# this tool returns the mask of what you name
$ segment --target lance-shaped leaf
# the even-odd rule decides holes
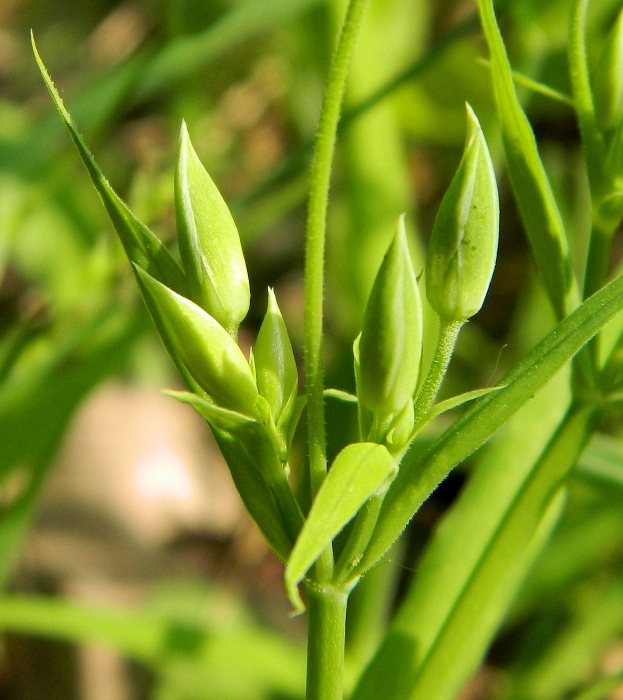
[[[562,220],[546,173],[538,153],[535,137],[516,95],[510,66],[494,14],[492,0],[478,0],[482,25],[490,51],[494,91],[501,127],[507,167],[513,190],[536,263],[539,274],[558,317],[562,318],[576,307],[578,299],[577,287],[570,267],[568,244]]]
[[[190,290],[191,298],[209,313],[229,332],[234,334],[248,312],[250,300],[249,284],[246,266],[237,229],[228,207],[214,183],[199,159],[190,141],[185,123],[182,123],[175,180],[175,197],[179,247]]]
[[[359,346],[358,392],[361,403],[370,411],[383,421],[391,415],[400,411],[411,401],[417,387],[422,343],[422,309],[420,296],[408,246],[403,215],[399,220],[397,231],[381,265],[367,304]]]
[[[62,119],[66,126],[93,183],[103,203],[130,261],[147,270],[170,288],[182,294],[186,293],[186,282],[183,271],[165,246],[149,228],[137,219],[127,206],[114,191],[100,170],[62,101],[38,53],[33,36],[32,39],[33,52],[45,84]]]
[[[304,608],[297,589],[297,585],[325,548],[329,546],[333,539],[356,514],[369,497],[375,494],[391,480],[397,471],[397,464],[385,447],[374,443],[357,443],[346,446],[336,457],[316,497],[287,564],[285,578],[288,594],[297,612],[301,612]]]
[[[386,495],[381,513],[369,546],[355,573],[361,573],[380,559],[401,533],[417,510],[452,469],[485,443],[497,429],[542,387],[580,348],[623,308],[623,276],[610,283],[586,301],[573,313],[560,323],[501,380],[503,388],[484,397],[449,428],[423,454],[407,453],[398,475]]]
[[[254,351],[255,372],[259,394],[266,399],[276,425],[283,428],[287,427],[291,416],[298,389],[298,371],[288,333],[276,300],[273,290],[269,289],[268,309],[259,331]]]
[[[426,258],[426,293],[430,304],[443,319],[449,321],[465,321],[480,310],[489,287],[495,264],[498,244],[499,208],[497,189],[493,167],[485,139],[476,116],[470,106],[466,104],[468,124],[464,154],[458,169],[442,201],[436,217]]]
[[[181,402],[191,406],[210,424],[221,430],[234,432],[238,429],[242,429],[256,422],[253,418],[227,409],[222,408],[193,393],[184,391],[165,390],[163,393],[176,399]]]
[[[187,369],[198,384],[218,406],[250,416],[255,416],[255,408],[258,392],[250,368],[240,348],[227,332],[206,312],[191,301],[179,295],[153,278],[141,268],[135,266],[138,281],[151,314],[155,317],[156,325],[166,333],[166,339],[177,357]]]

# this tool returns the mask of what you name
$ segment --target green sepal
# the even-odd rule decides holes
[[[191,405],[208,423],[227,463],[237,488],[247,509],[281,559],[285,559],[302,526],[303,516],[287,481],[287,477],[273,436],[267,426],[243,414],[222,408],[190,392],[166,391],[165,393],[182,402]]]
[[[493,166],[485,139],[476,116],[470,106],[466,104],[468,125],[464,153],[458,169],[442,201],[436,217],[427,253],[425,278],[427,298],[434,310],[446,321],[465,321],[480,310],[489,287],[497,256],[499,221],[499,202]]]
[[[304,409],[305,409],[307,402],[307,395],[302,395],[295,398],[292,412],[288,423],[286,433],[285,432],[286,443],[289,450],[293,440],[295,432]]]
[[[187,369],[197,383],[208,395],[216,405],[252,417],[256,416],[257,387],[248,364],[240,348],[227,332],[206,312],[191,301],[181,296],[159,282],[139,267],[135,266],[138,282],[149,309],[159,327],[166,335],[166,340],[178,359]]]
[[[285,467],[279,444],[275,441],[273,433],[269,427],[259,422],[255,422],[235,430],[235,435],[249,460],[262,475],[271,489],[286,529],[293,542],[300,532],[304,519],[301,509],[290,487],[288,480],[288,471]]]
[[[298,373],[294,355],[287,330],[277,303],[273,290],[269,289],[268,308],[258,334],[253,353],[258,392],[267,402],[273,419],[277,427],[282,431],[287,428],[298,392]]]
[[[397,464],[385,447],[374,443],[356,443],[347,446],[336,457],[318,492],[286,566],[285,581],[288,595],[298,614],[304,610],[297,586],[311,566],[348,522],[355,516],[363,504],[372,496],[386,489],[397,472]]]
[[[203,308],[231,334],[235,335],[237,328],[248,312],[250,300],[248,275],[237,228],[228,207],[214,183],[199,159],[191,143],[185,123],[182,122],[175,179],[175,199],[179,249],[190,290],[191,299]]]
[[[412,401],[418,381],[422,342],[422,306],[418,286],[409,251],[403,215],[399,220],[397,231],[380,267],[366,307],[359,345],[358,395],[361,404],[374,415],[378,422],[382,423],[393,414],[401,411],[408,402]]]
[[[220,451],[227,464],[237,490],[247,510],[276,554],[284,561],[288,559],[295,538],[289,533],[274,494],[274,490],[270,485],[262,471],[258,469],[256,461],[242,443],[235,437],[226,431],[220,430],[211,425],[211,429]]]
[[[131,262],[148,271],[164,284],[180,294],[185,294],[187,289],[186,279],[182,270],[166,247],[146,225],[140,222],[114,191],[100,170],[73,121],[51,79],[39,55],[33,36],[31,35],[33,52],[38,66],[49,93],[75,145],[92,181],[105,207],[111,221]]]

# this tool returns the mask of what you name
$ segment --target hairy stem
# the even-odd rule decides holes
[[[420,423],[433,404],[444,378],[453,353],[457,338],[463,323],[459,321],[446,321],[440,320],[437,345],[433,359],[424,383],[416,399],[414,415],[416,426]]]
[[[318,585],[310,582],[306,585],[308,601],[308,630],[307,681],[306,700],[343,700],[343,678],[345,639],[345,626],[348,591],[331,585]]]
[[[331,170],[338,123],[344,94],[347,73],[358,30],[368,0],[351,0],[332,61],[312,160],[307,225],[305,270],[305,331],[304,335],[310,476],[312,498],[316,494],[325,477],[327,468],[323,394],[323,300],[326,217]],[[320,578],[329,578],[332,566],[332,557],[329,553],[321,557],[316,570]]]

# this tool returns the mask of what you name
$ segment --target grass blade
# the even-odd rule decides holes
[[[74,142],[82,160],[116,230],[130,260],[139,266],[151,272],[167,286],[182,294],[186,294],[186,284],[183,271],[164,245],[146,225],[139,221],[114,191],[100,170],[68,112],[46,69],[38,52],[33,35],[32,46],[35,58],[45,83],[54,103]]]
[[[576,284],[570,265],[568,244],[562,219],[548,178],[538,152],[534,135],[516,94],[511,69],[500,33],[494,16],[492,0],[478,0],[482,25],[491,55],[491,66],[494,90],[501,127],[507,167],[514,193],[539,273],[558,318],[563,318],[575,308],[579,298]]]

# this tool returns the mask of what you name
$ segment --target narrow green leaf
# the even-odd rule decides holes
[[[35,514],[40,492],[72,415],[85,395],[104,378],[112,373],[124,362],[145,325],[134,315],[128,315],[127,310],[111,307],[90,320],[87,324],[50,345],[51,352],[29,371],[9,377],[0,386],[0,478],[19,469],[25,481],[23,491],[12,501],[5,501],[0,519],[0,588],[5,585],[11,574],[21,546]]]
[[[573,0],[568,48],[568,56],[571,81],[574,101],[578,118],[588,175],[593,198],[599,199],[603,176],[603,140],[598,129],[588,65],[586,46],[586,24],[588,5],[588,0]]]
[[[618,15],[604,42],[594,74],[594,99],[595,115],[598,125],[602,132],[610,132],[616,129],[623,118],[623,10],[620,10]]]
[[[333,539],[354,516],[369,497],[373,495],[393,478],[397,469],[396,463],[384,446],[373,443],[355,443],[344,448],[335,459],[317,495],[286,567],[285,580],[289,597],[298,613],[304,609],[296,586],[318,557],[331,543]]]
[[[516,688],[516,696],[526,700],[556,700],[569,697],[569,692],[587,682],[591,677],[607,649],[619,636],[623,627],[623,580],[619,578],[601,587],[591,604],[584,606],[576,606],[572,613],[572,619],[552,641],[534,666],[528,671],[524,672],[518,680]]]
[[[520,72],[513,70],[511,73],[515,84],[525,87],[536,93],[567,105],[573,108],[574,104],[573,98],[566,94],[550,86],[535,80]],[[487,59],[479,58],[478,63],[491,70],[491,61]]]
[[[493,392],[501,390],[505,386],[495,386],[471,391],[449,398],[438,403],[426,414],[422,422],[417,427],[418,431],[422,429],[426,424],[438,416],[448,411],[461,406],[467,403],[483,397]]]
[[[193,407],[206,421],[218,428],[225,431],[235,430],[256,423],[254,419],[240,413],[219,407],[203,398],[190,392],[170,390],[165,390],[163,393]]]
[[[259,394],[268,402],[273,420],[280,429],[287,430],[298,391],[298,371],[287,329],[277,303],[274,291],[269,289],[268,308],[258,334],[254,351],[255,370]]]
[[[324,390],[324,396],[338,400],[343,402],[357,404],[358,400],[357,396],[341,390],[328,388]]]
[[[548,178],[538,153],[534,134],[516,95],[511,69],[500,33],[494,16],[492,0],[478,0],[482,25],[491,55],[492,75],[497,108],[502,128],[502,136],[507,166],[513,190],[539,273],[552,304],[559,318],[563,318],[575,308],[579,297],[570,264],[568,244],[562,219]]]
[[[520,583],[547,539],[560,515],[565,498],[560,486],[586,441],[590,426],[590,411],[571,411],[540,456],[535,461],[531,444],[527,461],[518,447],[526,438],[518,429],[526,425],[526,418],[534,424],[543,418],[534,410],[523,416],[523,426],[516,426],[499,453],[496,449],[477,472],[453,510],[440,528],[419,566],[419,574],[394,620],[377,656],[368,669],[354,698],[358,700],[371,700],[385,681],[386,700],[425,698],[429,700],[452,700],[478,666]],[[537,446],[549,434],[536,425]],[[514,452],[508,466],[502,457],[510,449]],[[553,415],[544,417],[550,426]]]
[[[163,592],[141,609],[135,610],[99,606],[47,596],[7,595],[0,598],[0,629],[17,634],[64,641],[77,645],[96,642],[108,646],[124,656],[151,666],[157,686],[154,698],[196,698],[196,688],[202,688],[201,698],[213,700],[258,700],[271,697],[302,697],[304,693],[305,658],[303,649],[286,638],[259,624],[247,608],[232,600],[231,592],[212,587],[201,590],[186,582]]]
[[[623,488],[623,442],[618,438],[603,434],[599,434],[594,436],[591,442],[579,460],[576,470],[578,476],[597,480],[609,488],[615,487],[619,489]]]
[[[497,429],[527,401],[609,320],[623,308],[623,276],[610,283],[586,301],[572,314],[559,324],[502,379],[503,388],[479,400],[476,405],[450,427],[422,454],[408,453],[397,477],[390,488],[384,502],[380,517],[369,547],[358,569],[359,574],[376,562],[389,548],[424,501],[453,468],[486,442]]]
[[[221,56],[228,51],[232,51],[236,45],[267,29],[273,28],[276,24],[290,20],[326,0],[264,0],[260,3],[255,0],[244,0],[235,4],[219,19],[203,30],[177,38],[167,44],[144,71],[143,79],[138,88],[136,98],[141,101]]]
[[[67,110],[46,69],[38,52],[32,35],[32,48],[43,79],[55,105],[73,140],[95,188],[99,194],[130,261],[149,271],[166,285],[178,292],[184,294],[186,289],[186,282],[181,268],[163,244],[147,226],[139,221],[114,191],[101,172]]]
[[[207,311],[227,330],[234,335],[249,309],[250,295],[248,275],[237,228],[228,207],[215,184],[199,159],[191,143],[185,123],[182,122],[175,179],[175,198],[179,248],[192,300]]]

